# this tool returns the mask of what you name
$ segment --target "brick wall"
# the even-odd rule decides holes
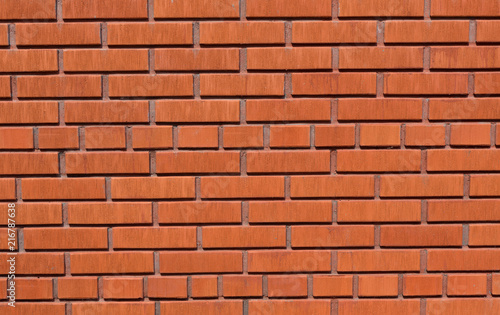
[[[0,298],[0,314],[75,315],[133,314],[142,315],[197,314],[243,315],[298,314],[452,315],[500,313],[500,126],[500,1],[494,0],[11,0],[0,0]],[[16,308],[7,305],[9,257],[16,256]],[[8,214],[15,203],[15,252],[9,251]]]

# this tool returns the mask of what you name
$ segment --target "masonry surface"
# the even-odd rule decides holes
[[[500,1],[491,0],[0,0],[0,314],[32,315],[160,315],[183,314],[242,315],[357,315],[431,315],[500,314],[500,103]],[[15,308],[8,305],[9,258],[15,255]],[[8,218],[15,204],[15,251],[9,249]]]

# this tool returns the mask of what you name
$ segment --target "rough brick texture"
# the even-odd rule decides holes
[[[496,0],[0,0],[0,314],[81,315],[171,315],[176,314],[241,315],[425,315],[500,314],[500,2]],[[11,285],[6,278],[11,268],[7,259],[16,255],[16,309],[8,306]],[[15,205],[15,226],[9,220]]]

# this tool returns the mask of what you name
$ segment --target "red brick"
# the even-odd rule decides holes
[[[107,228],[24,228],[24,245],[26,250],[46,250],[77,249],[108,249],[108,243]]]
[[[310,129],[309,125],[293,125],[289,126],[285,125],[271,125],[270,128],[270,146],[273,147],[283,148],[290,147],[309,147],[310,145],[309,136],[310,138]]]
[[[155,49],[155,70],[160,71],[235,71],[239,71],[239,49],[234,48],[216,49]]]
[[[482,274],[450,274],[447,278],[447,296],[485,296],[487,293],[487,280],[486,275]]]
[[[384,38],[385,43],[468,43],[469,39],[469,23],[466,21],[441,21],[437,20],[431,21],[385,21]]]
[[[286,248],[286,231],[284,227],[278,227],[270,226],[262,227],[255,226],[257,227],[203,227],[202,230],[203,239],[202,243],[204,248],[275,248],[277,247]]]
[[[222,301],[193,301],[165,302],[161,302],[160,307],[161,315],[186,314],[196,314],[239,315],[243,314],[243,301],[220,300]]]
[[[406,298],[406,296],[442,296],[442,275],[404,275],[403,282],[403,294]]]
[[[284,95],[284,76],[281,74],[202,74],[200,77],[200,87],[202,96],[257,96],[261,95],[270,96],[280,96]]]
[[[143,249],[174,248],[196,248],[196,227],[158,227],[154,228],[144,227],[116,227],[112,229],[113,237],[113,249]]]
[[[398,295],[398,275],[360,275],[358,282],[359,289],[358,290],[358,295],[361,297],[394,297]]]
[[[368,17],[381,16],[404,17],[422,17],[424,14],[424,3],[421,1],[410,1],[410,2],[402,0],[373,0],[367,3],[362,3],[358,1],[339,0],[338,7],[339,5],[339,17]]]
[[[0,97],[3,98],[10,98],[11,96],[11,81],[9,76],[0,76]]]
[[[393,69],[423,69],[423,48],[403,47],[386,47],[382,48],[374,47],[343,47],[339,49],[339,69],[380,69],[384,68]]]
[[[313,277],[313,297],[353,297],[353,275],[319,275]]]
[[[380,195],[383,197],[451,197],[453,196],[462,197],[463,193],[463,176],[459,175],[382,175],[380,183]]]
[[[111,174],[115,173],[128,174],[140,174],[149,173],[149,154],[146,152],[82,152],[68,152],[66,155],[66,172],[69,174]]]
[[[496,196],[500,195],[500,184],[499,186],[500,178],[496,175],[472,175],[470,181],[470,196]]]
[[[148,17],[147,0],[63,0],[62,8],[63,7],[62,15],[65,20],[74,19],[144,19]]]
[[[376,75],[373,73],[298,73],[292,75],[293,95],[375,95],[376,91]]]
[[[101,97],[101,77],[96,75],[90,76],[82,76],[78,75],[66,76],[22,76],[17,78],[18,96],[21,98],[51,98],[74,97],[80,97],[84,98],[89,97]]]
[[[480,99],[435,99],[437,100],[431,99],[429,102],[429,119],[432,120],[484,120],[491,120],[500,119],[500,100],[493,98],[484,98]]]
[[[330,314],[330,301],[324,300],[255,300],[251,300],[249,303],[249,310],[250,314],[260,314],[269,312],[269,314],[285,315],[286,314],[294,315],[303,314],[311,314],[326,315]]]
[[[52,0],[4,0],[0,5],[0,20],[56,20],[56,13],[55,6]]]
[[[355,126],[350,124],[348,125],[342,124],[344,125],[315,125],[315,147],[354,147],[355,143]]]
[[[340,251],[337,253],[338,257],[338,261],[337,270],[340,272],[367,272],[412,271],[420,271],[420,254],[419,250],[358,250],[356,251]]]
[[[468,242],[469,246],[496,246],[500,244],[500,225],[492,224],[480,224],[476,225],[469,225],[469,235]]]
[[[490,94],[500,94],[500,76],[496,73],[478,73],[475,77],[474,88],[474,92],[476,95],[480,94],[484,94],[488,96]]]
[[[65,303],[56,303],[17,303],[15,308],[5,303],[0,304],[0,311],[4,314],[9,315],[26,314],[49,315],[65,315]]]
[[[53,72],[58,70],[58,59],[56,50],[0,50],[0,72]],[[33,60],[37,60],[37,62],[30,62]]]
[[[191,199],[195,197],[195,180],[191,177],[171,177],[167,178],[155,177],[154,178],[148,177],[124,177],[120,178],[112,178],[111,183],[111,195],[113,199]]]
[[[292,272],[323,272],[330,271],[331,256],[329,251],[301,250],[278,250],[274,251],[264,250],[259,251],[248,251],[248,272],[253,273]]]
[[[104,303],[100,302],[85,302],[71,303],[71,310],[73,315],[82,315],[91,314],[95,315],[118,314],[123,314],[152,315],[155,313],[155,302],[143,302],[108,302]]]
[[[422,101],[415,99],[338,99],[338,119],[341,121],[364,121],[369,120],[386,121],[413,121],[422,119]]]
[[[4,24],[6,25],[0,25],[0,46],[8,46],[9,44],[9,34],[8,25]]]
[[[462,246],[462,225],[432,225],[426,226],[404,225],[392,225],[390,226],[382,226],[380,229],[380,246],[385,247],[434,247],[457,246]]]
[[[104,299],[143,299],[143,279],[135,277],[133,278],[123,278],[103,277],[103,286],[102,290]]]
[[[141,252],[137,251],[131,252],[121,251],[119,252],[79,252],[70,254],[70,262],[71,274],[112,274],[117,273],[124,274],[153,273],[154,269],[153,258],[153,252]]]
[[[500,47],[438,47],[431,49],[430,58],[430,65],[431,69],[469,69],[492,68],[500,68],[500,62],[497,61],[500,56]]]
[[[22,149],[33,149],[33,128],[19,128],[13,127],[15,128],[0,128],[0,149],[9,149],[13,150]]]
[[[42,278],[34,279],[36,278],[23,278],[15,280],[16,296],[16,300],[53,300],[53,284],[52,279]]]
[[[374,226],[349,226],[345,225],[341,226],[317,226],[295,226],[291,228],[291,246],[294,248],[306,247],[310,248],[329,247],[374,247]]]
[[[337,221],[340,222],[420,222],[421,218],[421,203],[418,201],[404,201],[397,200],[393,201],[339,201],[337,205]]]
[[[345,150],[337,152],[337,172],[412,172],[420,171],[420,166],[421,154],[420,150]]]
[[[374,197],[374,180],[372,176],[310,176],[306,177],[296,176],[291,177],[291,198],[297,198],[304,197],[308,198],[349,197]]]
[[[225,126],[223,130],[223,142],[224,148],[263,148],[263,126]]]
[[[177,123],[195,122],[198,123],[221,122],[239,122],[240,118],[240,109],[238,100],[158,100],[156,103],[156,122]]]
[[[262,276],[252,275],[225,275],[222,277],[223,289],[223,293],[225,297],[262,297]]]
[[[332,52],[331,48],[317,47],[313,48],[247,48],[247,68],[250,70],[293,70],[316,69],[332,69]]]
[[[198,298],[217,297],[218,293],[218,281],[217,276],[192,276],[192,296]]]
[[[360,146],[390,146],[399,147],[401,142],[400,135],[400,124],[362,124],[360,128]]]
[[[58,283],[58,299],[98,299],[98,282],[96,277],[72,277],[68,278],[64,277],[65,278],[58,278],[57,285]]]
[[[267,277],[268,285],[268,297],[307,297],[307,276],[301,275],[296,276],[290,275],[277,275],[275,276],[271,275]]]
[[[19,249],[18,245],[19,245],[17,240],[19,236],[18,230],[17,229],[13,229],[1,228],[0,231],[2,233],[0,236],[0,249],[4,251],[10,250],[12,251],[17,250]],[[13,213],[9,213],[10,216]]]
[[[42,153],[39,152],[35,153],[0,153],[0,174],[4,175],[17,174],[58,174],[59,170],[59,161],[57,153]]]
[[[500,29],[500,22],[493,20],[483,20],[477,21],[476,28],[476,42],[499,42],[500,40],[498,36]]]
[[[493,274],[492,277],[492,294],[495,295],[500,295],[500,275],[498,274]]]
[[[115,50],[101,49],[94,49],[90,50],[64,50],[64,70],[67,72],[112,72],[121,71],[125,72],[130,71],[146,71],[149,69],[148,60],[148,50],[144,49],[132,49],[128,50],[124,49]]]
[[[79,136],[78,127],[42,127],[38,129],[38,147],[41,149],[79,149]]]
[[[149,122],[149,116],[148,101],[93,101],[65,101],[65,123],[122,123],[145,122]]]
[[[169,252],[160,252],[160,273],[164,274],[179,273],[187,274],[200,273],[241,273],[243,266],[243,259],[241,251],[206,251],[202,252],[186,251],[179,252],[169,251]]]
[[[19,236],[18,229],[2,228],[0,228],[0,250],[6,251],[9,250],[13,250],[11,251],[18,250],[19,241],[18,243],[18,240]],[[5,212],[6,221],[9,219],[13,212],[11,210],[10,214],[7,209]],[[15,220],[15,216],[13,219]]]
[[[223,0],[216,2],[205,0],[195,0],[190,2],[163,0],[157,0],[154,5],[154,16],[157,18],[172,18],[176,19],[183,18],[239,18],[239,1],[235,0]]]
[[[126,146],[125,132],[125,128],[116,126],[117,127],[105,126],[107,127],[94,126],[92,127],[85,127],[85,149],[124,149]]]
[[[246,7],[246,15],[249,17],[259,17],[263,18],[276,17],[288,17],[292,18],[303,17],[331,17],[332,13],[332,4],[331,0],[320,0],[316,1],[314,6],[311,6],[307,0],[278,0],[272,1],[252,0],[248,0]]]
[[[33,178],[31,179],[22,179],[21,183],[22,187],[22,196],[24,200],[69,200],[92,199],[105,199],[105,182],[104,178]]]
[[[387,95],[465,95],[468,91],[468,78],[467,74],[461,73],[389,73],[384,76],[384,94]]]
[[[199,223],[241,223],[241,206],[240,202],[160,202],[158,205],[158,219],[160,223],[168,224]]]
[[[175,75],[115,75],[109,77],[109,93],[111,97],[148,97],[171,96],[193,96],[193,79],[192,75],[183,74]]]
[[[72,225],[83,225],[120,224],[148,224],[152,223],[152,207],[150,203],[119,203],[116,202],[112,203],[68,203],[68,223]]]
[[[432,3],[431,10],[431,17],[444,16],[454,16],[458,17],[465,16],[469,17],[472,16],[496,16],[500,15],[500,4],[496,2],[491,2],[485,3],[481,1],[475,0],[458,0],[451,3],[446,0],[436,0]]]
[[[294,21],[292,27],[292,42],[300,44],[312,43],[316,44],[331,43],[376,43],[376,23],[373,21],[317,21]]]
[[[250,122],[267,121],[277,121],[281,122],[292,121],[330,121],[331,113],[329,100],[313,99],[290,99],[268,100],[250,100],[252,99],[246,101],[246,120]]]
[[[16,218],[15,216],[16,225],[20,226],[43,225],[62,225],[62,207],[60,203],[19,203],[15,205],[16,211]],[[14,199],[15,199],[14,188],[14,183],[13,180],[10,189],[1,189],[3,192],[10,190]],[[8,225],[8,216],[4,216],[0,220],[0,225]],[[8,206],[7,202],[0,205],[1,211],[7,212]]]
[[[330,172],[330,151],[308,151],[274,151],[270,152],[258,151],[251,151],[247,153],[247,172],[250,173],[326,173]]]
[[[179,148],[218,148],[218,127],[214,126],[182,126],[178,128],[178,144]]]
[[[21,46],[80,46],[101,45],[100,26],[98,23],[20,23],[16,25],[16,45]]]
[[[491,124],[481,124],[452,124],[451,127],[450,144],[453,146],[490,146],[490,134]]]
[[[420,314],[420,300],[404,300],[365,299],[361,300],[340,300],[338,304],[338,315],[359,314],[383,315],[386,314],[397,314],[416,315]]]
[[[445,125],[430,125],[410,124],[405,126],[405,146],[445,146],[445,133],[446,135]]]
[[[489,171],[500,170],[500,165],[496,165],[495,161],[500,160],[500,150],[482,149],[473,150],[465,149],[457,149],[455,150],[429,150],[427,154],[427,167],[428,171]]]
[[[274,202],[264,201],[255,201],[249,202],[249,222],[254,223],[321,223],[328,223],[332,222],[332,203],[329,201],[295,201],[291,202],[287,201],[278,201]]]
[[[64,253],[16,253],[16,267],[15,271],[16,275],[26,275],[30,276],[41,275],[64,275]],[[9,253],[0,253],[0,274],[6,275],[8,272],[10,264],[7,260],[13,256]]]
[[[183,299],[187,298],[187,277],[183,276],[179,276],[175,277],[148,277],[147,282],[147,294],[149,298],[168,298]]]
[[[465,315],[469,313],[486,314],[495,314],[500,312],[500,304],[498,299],[481,298],[483,299],[475,298],[470,298],[462,299],[456,298],[458,299],[427,299],[427,315]]]
[[[283,22],[259,21],[243,22],[222,21],[224,22],[200,22],[200,44],[206,45],[229,44],[285,44],[285,28]]]
[[[209,174],[221,173],[232,174],[240,172],[240,156],[239,152],[208,152],[158,152],[156,156],[156,161],[157,165],[156,169],[157,173],[168,174],[191,173],[211,173]]]
[[[107,40],[109,46],[141,45],[146,45],[150,46],[155,45],[190,45],[193,43],[192,38],[192,23],[166,23],[157,22],[153,23],[107,23]]]
[[[138,149],[163,149],[172,148],[173,144],[172,131],[172,127],[154,126],[137,126],[132,128],[132,147],[137,150]]]
[[[433,250],[428,250],[427,257],[427,271],[479,271],[498,270],[500,266],[500,250],[496,249],[437,249]]]
[[[261,176],[257,177],[207,177],[201,178],[201,198],[206,199],[247,198],[284,198],[284,177],[266,176]]]
[[[500,209],[500,201],[496,200],[437,200],[428,202],[428,209],[427,220],[430,222],[445,222],[449,221],[453,222],[468,221],[476,222],[489,221],[500,221],[500,212],[497,210]]]

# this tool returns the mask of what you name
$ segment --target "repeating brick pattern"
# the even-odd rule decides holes
[[[270,314],[373,315],[424,315],[500,314],[500,20],[499,0],[6,0],[0,0],[0,276],[0,314],[52,315],[123,314],[146,315],[195,314],[246,315]],[[8,204],[16,203],[16,308],[8,307]]]

